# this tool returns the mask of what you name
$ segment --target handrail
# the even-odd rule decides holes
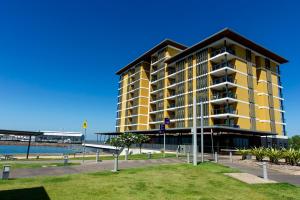
[[[233,109],[213,109],[212,111],[212,115],[223,114],[238,114],[238,111]]]
[[[226,80],[226,77],[221,77],[223,78],[214,79],[212,80],[211,85],[219,84],[220,83],[227,82],[236,83],[237,81],[237,80],[230,77],[229,76]]]
[[[234,50],[228,47],[222,47],[216,50],[211,53],[211,57],[213,57],[217,55],[222,53],[227,52],[234,55],[235,54]]]
[[[223,62],[219,64],[217,64],[212,66],[212,71],[214,71],[224,67],[229,67],[233,69],[237,68],[235,66],[235,65],[229,62]]]
[[[226,97],[231,98],[237,99],[237,94],[229,92],[228,93],[224,92],[222,93],[217,93],[213,94],[213,98],[211,99],[215,99],[228,98]]]

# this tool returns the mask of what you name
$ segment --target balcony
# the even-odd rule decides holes
[[[169,69],[168,71],[168,75],[171,75],[175,73],[177,71],[174,69]]]
[[[227,127],[236,128],[240,128],[240,126],[236,124],[214,124],[214,126],[223,127]]]
[[[216,92],[218,93],[214,93],[212,97],[211,103],[220,105],[228,102],[229,103],[237,102],[237,95],[234,93],[230,92],[226,93],[227,92]]]
[[[169,79],[169,83],[168,86],[171,85],[175,84],[176,82],[176,80],[174,79]]]
[[[167,106],[167,110],[172,110],[176,109],[176,107],[175,103],[172,103]]]
[[[223,76],[227,74],[229,75],[235,73],[235,65],[231,64],[233,63],[226,62],[222,62],[224,63],[217,64],[212,66],[212,68],[211,75],[218,76]]]
[[[219,90],[223,90],[227,85],[228,89],[235,87],[236,87],[236,79],[235,79],[232,77],[223,77],[221,78],[213,79],[212,83],[211,81],[211,86],[209,86],[213,89]]]
[[[173,96],[177,94],[176,93],[175,90],[170,90],[169,92],[169,96]]]
[[[176,85],[176,81],[174,80],[170,81],[169,82],[169,83],[167,87],[169,89],[175,89]]]
[[[213,109],[211,113],[211,117],[216,118],[225,119],[229,117],[238,117],[238,113],[237,110],[233,109]]]
[[[158,100],[159,99],[155,96],[150,99],[150,103],[152,103]]]
[[[235,58],[235,54],[234,50],[230,49],[232,48],[224,47],[222,47],[216,50],[211,53],[211,61],[215,62],[219,62],[225,59],[225,54],[227,59],[227,60],[231,60],[231,59]]]
[[[151,82],[153,82],[157,80],[158,80],[157,77],[158,76],[151,76]]]

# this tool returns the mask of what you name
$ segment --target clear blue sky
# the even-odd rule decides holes
[[[38,130],[64,130],[81,131],[82,120],[87,119],[89,123],[89,133],[91,137],[95,131],[107,131],[114,130],[116,113],[118,78],[114,73],[119,69],[163,39],[168,38],[190,46],[225,27],[229,27],[286,58],[291,62],[282,66],[283,82],[288,135],[300,133],[299,119],[300,91],[299,71],[300,63],[300,44],[299,40],[300,32],[300,19],[299,4],[294,1],[207,1],[203,3],[199,1],[140,1],[136,0],[120,1],[60,1],[27,1],[3,0],[0,4],[0,89],[1,93],[0,104],[0,129]]]

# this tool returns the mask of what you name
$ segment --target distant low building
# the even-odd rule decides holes
[[[50,131],[43,131],[43,135],[37,136],[35,139],[36,142],[41,142],[60,143],[82,143],[82,142],[84,138],[83,134],[79,132],[68,132]]]

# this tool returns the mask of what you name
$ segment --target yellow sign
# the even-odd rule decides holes
[[[86,119],[83,123],[82,127],[84,128],[82,129],[87,129],[87,121]]]

